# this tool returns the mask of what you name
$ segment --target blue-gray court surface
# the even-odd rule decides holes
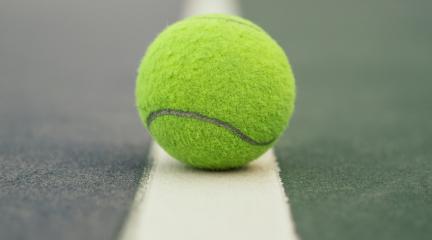
[[[313,1],[297,0],[271,3],[254,0],[240,2],[241,14],[262,26],[284,47],[290,58],[297,79],[298,91],[297,108],[290,128],[275,148],[285,190],[290,200],[290,208],[299,239],[430,239],[432,233],[432,53],[431,2],[426,0],[406,1],[345,1],[341,0]],[[0,239],[117,239],[127,217],[140,181],[151,168],[149,157],[150,139],[140,123],[134,107],[134,82],[136,67],[148,44],[162,28],[181,17],[182,1],[83,1],[26,1],[0,0]]]

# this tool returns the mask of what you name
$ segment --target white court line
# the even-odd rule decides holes
[[[186,17],[196,15],[211,13],[222,13],[236,15],[240,15],[240,10],[239,5],[237,0],[185,0],[182,17]]]
[[[286,198],[278,172],[279,171],[273,150],[271,150],[242,170],[223,172],[213,172],[197,170],[186,166],[174,160],[158,145],[154,143],[151,156],[154,162],[153,168],[144,198],[141,193],[137,195],[137,199],[122,239],[127,240],[163,240],[167,239],[186,240],[216,239],[251,240],[281,240],[298,239],[295,233]]]
[[[288,203],[279,174],[279,169],[272,149],[245,168],[237,171],[217,172],[202,171],[190,168],[172,159],[158,144],[154,143],[151,150],[151,156],[153,163],[149,181],[143,179],[137,193],[128,219],[120,236],[120,240],[213,240],[244,240],[282,240],[299,239],[295,231]],[[239,14],[237,1],[223,0],[190,0],[185,3],[184,16],[213,12],[235,14]]]

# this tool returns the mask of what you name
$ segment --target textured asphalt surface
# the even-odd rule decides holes
[[[348,239],[430,239],[432,234],[432,43],[431,13],[432,2],[427,0],[409,1],[348,1],[344,0],[312,1],[297,0],[281,1],[270,5],[263,1],[255,0],[242,4],[243,14],[260,24],[278,40],[288,53],[297,79],[298,91],[297,107],[290,129],[276,147],[283,182],[290,199],[293,216],[300,238],[304,240],[317,239],[323,240]]]
[[[115,1],[61,1],[55,0],[27,1],[0,0],[0,239],[115,239],[132,202],[139,179],[148,167],[147,154],[149,139],[140,123],[134,108],[134,84],[136,67],[148,44],[163,27],[178,18],[180,1],[143,1],[139,0]]]

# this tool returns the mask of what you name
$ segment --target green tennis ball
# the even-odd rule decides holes
[[[293,111],[295,98],[295,84],[293,74],[283,49],[261,28],[249,21],[238,17],[216,14],[192,17],[178,22],[166,28],[149,47],[142,61],[138,71],[136,90],[136,103],[140,117],[153,138],[174,158],[198,168],[220,170],[240,167],[260,156],[274,144],[286,127]]]

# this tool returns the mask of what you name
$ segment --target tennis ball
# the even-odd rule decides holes
[[[286,127],[293,111],[295,98],[295,84],[293,74],[283,49],[261,28],[249,21],[238,17],[216,14],[192,17],[178,22],[166,28],[149,46],[138,70],[136,89],[136,104],[141,119],[151,135],[165,151],[178,160],[198,168],[220,170],[240,167],[260,156],[274,144]]]

